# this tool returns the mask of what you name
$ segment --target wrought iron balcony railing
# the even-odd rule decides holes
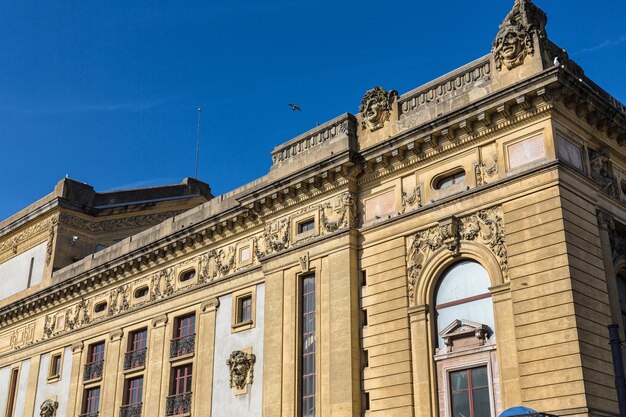
[[[85,364],[84,369],[84,381],[92,380],[97,379],[102,377],[104,364],[104,360],[100,360],[102,361],[98,361]],[[91,415],[88,416],[91,417]]]
[[[170,358],[174,358],[185,355],[194,353],[195,345],[195,334],[172,340],[170,344]]]
[[[128,352],[125,354],[124,361],[124,370],[139,368],[145,366],[146,354],[147,350],[145,347],[144,349]]]
[[[141,417],[142,413],[142,403],[137,403],[139,404],[133,404],[127,405],[120,407],[120,417]]]
[[[79,417],[97,417],[99,416],[99,412],[94,412],[92,413],[88,413],[80,414]]]
[[[185,393],[176,395],[168,396],[166,402],[166,416],[172,416],[181,414],[190,413],[191,412],[191,408],[192,392]]]

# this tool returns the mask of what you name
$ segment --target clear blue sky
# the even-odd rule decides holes
[[[203,107],[199,175],[218,195],[267,173],[272,147],[344,112],[356,113],[363,92],[376,85],[403,93],[489,52],[500,22],[513,5],[513,0],[460,1],[280,0],[204,0],[166,1],[162,0],[52,1],[0,1],[0,216],[1,220],[52,191],[56,182],[66,175],[94,186],[98,191],[173,183],[195,173],[196,107]],[[622,101],[626,101],[626,1],[535,0],[549,14],[548,37],[567,50],[595,81]],[[303,112],[292,112],[287,105],[290,101],[302,106]]]

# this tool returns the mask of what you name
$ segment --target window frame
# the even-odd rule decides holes
[[[63,367],[64,350],[60,350],[58,351],[54,351],[50,353],[50,357],[48,366],[47,383],[53,383],[59,381],[61,378]],[[54,370],[55,359],[58,359],[58,372],[53,374]]]
[[[18,391],[19,384],[21,375],[21,363],[16,366],[11,367],[9,375],[9,388],[5,410],[5,416],[9,417],[13,417],[15,413]]]
[[[141,375],[134,376],[125,380],[124,398],[124,402],[123,406],[135,406],[143,403],[144,387],[144,378],[143,374],[139,374]],[[135,394],[139,389],[139,396],[138,401],[132,402],[130,401],[136,396]],[[139,388],[133,387],[133,383],[137,381],[141,381]]]
[[[445,415],[450,416],[452,412],[452,401],[451,376],[452,373],[461,371],[474,369],[484,367],[487,369],[488,387],[490,410],[490,416],[494,417],[495,405],[494,391],[493,370],[492,362],[489,360],[475,360],[453,365],[446,366],[442,369],[443,377],[444,393]],[[470,417],[474,416],[466,416]]]
[[[84,394],[82,408],[82,413],[80,414],[92,415],[100,412],[101,398],[102,389],[100,385],[93,386],[84,388]],[[99,392],[96,398],[96,402],[97,402],[95,411],[90,409],[91,400],[95,397],[89,395],[96,390]]]
[[[175,318],[174,329],[174,334],[172,340],[180,340],[187,337],[195,336],[196,332],[196,316],[195,312],[182,315]],[[184,325],[185,320],[190,320],[188,319],[192,319],[191,321],[192,325]],[[186,333],[191,329],[193,330],[189,333]]]
[[[302,412],[305,398],[313,397],[313,417],[315,417],[319,409],[319,378],[320,374],[319,363],[319,349],[317,345],[318,341],[319,323],[319,302],[318,295],[320,286],[318,274],[313,270],[297,275],[298,283],[297,287],[298,305],[297,311],[298,315],[297,342],[297,408],[299,417],[310,417]],[[314,320],[313,332],[314,340],[314,347],[313,352],[308,354],[313,358],[313,372],[306,375],[312,377],[313,385],[313,395],[304,395],[304,383],[303,366],[305,359],[302,346],[305,338],[304,331],[304,322],[305,318],[304,305],[304,280],[312,277],[313,283],[313,310],[307,314],[313,314]]]
[[[172,368],[171,382],[170,386],[169,395],[174,396],[192,393],[193,383],[193,363],[186,363]],[[183,385],[188,390],[178,391],[178,381],[184,378]],[[183,376],[179,376],[178,372],[183,369],[189,369],[189,372],[184,374]],[[189,381],[186,380],[189,379]]]
[[[231,333],[235,333],[251,329],[256,326],[256,285],[232,293],[231,324]],[[250,299],[250,320],[243,320],[241,308],[241,303],[248,298]]]

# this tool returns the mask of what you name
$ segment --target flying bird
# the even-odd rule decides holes
[[[298,105],[291,103],[288,104],[293,111],[302,111],[302,110]]]

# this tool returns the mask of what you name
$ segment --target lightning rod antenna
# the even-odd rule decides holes
[[[197,133],[196,150],[196,154],[195,175],[195,179],[198,179],[198,165],[199,151],[200,131],[200,115],[202,110],[203,109],[199,107],[197,110]]]

